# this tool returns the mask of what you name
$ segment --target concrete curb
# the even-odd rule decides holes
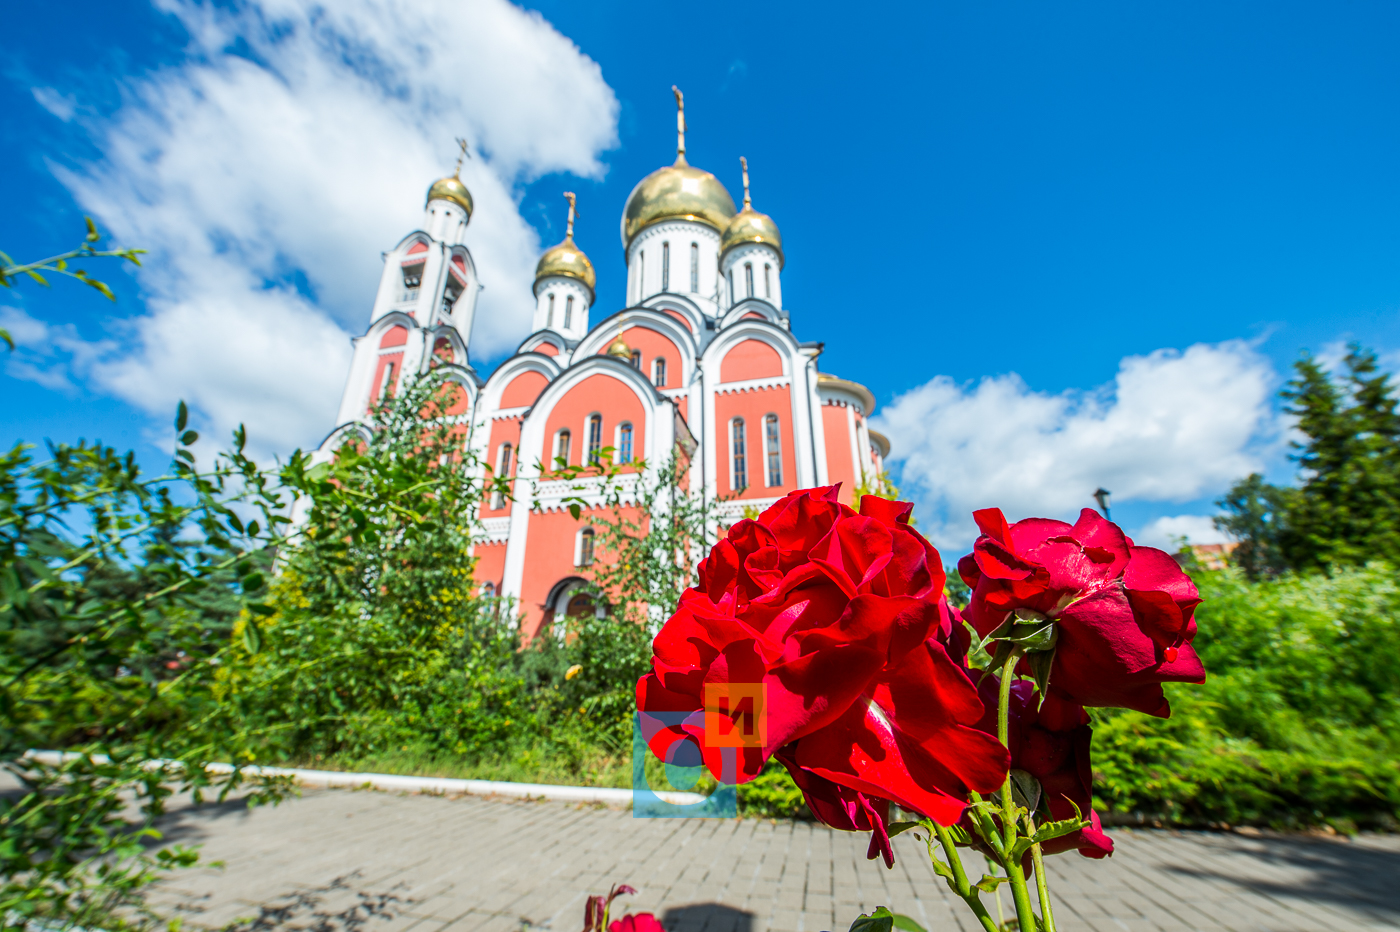
[[[451,795],[499,796],[572,802],[587,802],[626,806],[633,803],[633,790],[626,789],[409,776],[387,774],[251,766],[242,768],[242,772],[251,776],[287,776],[297,785],[329,787],[368,788],[389,791]],[[62,752],[30,750],[24,757],[53,766],[80,755]],[[667,803],[685,805],[704,802],[706,797],[692,793],[661,791],[654,794]],[[229,773],[234,769],[230,764],[212,763],[205,768],[212,773]],[[151,769],[180,765],[177,761],[151,760],[145,765]],[[105,763],[106,758],[98,754],[93,760]]]

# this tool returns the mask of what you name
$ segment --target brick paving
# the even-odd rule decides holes
[[[586,896],[625,881],[641,891],[618,902],[626,909],[658,913],[669,932],[843,932],[858,914],[881,904],[911,915],[933,932],[980,928],[929,866],[921,843],[898,837],[893,871],[865,859],[866,837],[811,824],[752,820],[634,819],[629,811],[558,803],[402,795],[368,791],[310,790],[279,806],[250,810],[238,803],[177,809],[161,824],[168,842],[202,845],[203,859],[224,864],[181,872],[160,889],[157,904],[180,911],[191,925],[218,929],[235,922],[248,932],[432,932],[443,930],[578,932]],[[1269,932],[1400,929],[1400,839],[1372,835],[1355,841],[1122,829],[1112,830],[1118,847],[1115,856],[1101,863],[1066,854],[1049,860],[1059,928],[1067,932],[1178,932],[1182,930],[1259,930]],[[974,877],[984,869],[979,855],[964,859]]]

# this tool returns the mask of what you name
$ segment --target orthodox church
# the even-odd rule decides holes
[[[575,520],[564,502],[580,483],[550,477],[557,460],[583,466],[611,446],[615,463],[664,464],[676,449],[688,458],[690,491],[710,497],[722,526],[738,520],[746,509],[762,509],[794,489],[841,482],[841,500],[850,503],[854,487],[881,474],[889,441],[867,425],[876,401],[865,386],[819,371],[823,343],[798,340],[782,298],[783,246],[776,222],[751,206],[747,163],[741,158],[744,199],[741,210],[715,175],[686,163],[684,101],[677,89],[678,139],[676,160],[637,183],[623,207],[620,233],[626,261],[628,306],[600,320],[594,311],[596,268],[573,241],[574,196],[570,194],[566,237],[542,254],[535,273],[533,331],[485,380],[470,366],[468,352],[480,283],[464,234],[473,212],[473,197],[457,175],[435,181],[428,190],[422,229],[411,232],[388,252],[367,332],[354,341],[354,354],[335,429],[320,448],[323,456],[363,425],[369,406],[417,374],[439,367],[460,387],[451,414],[470,424],[469,442],[484,465],[514,482],[515,500],[496,496],[483,502],[475,578],[485,591],[515,598],[525,617],[523,634],[531,638],[559,615],[591,610],[579,591],[594,551],[588,510]],[[621,482],[637,482],[624,464]]]

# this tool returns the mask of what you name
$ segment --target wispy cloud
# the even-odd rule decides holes
[[[600,154],[615,144],[618,105],[598,66],[540,16],[499,0],[393,2],[270,0],[229,8],[186,0],[159,0],[192,36],[184,63],[133,80],[125,90],[125,105],[109,118],[77,116],[104,156],[97,164],[55,168],[81,204],[121,241],[151,250],[140,277],[146,313],[128,322],[117,347],[105,346],[77,377],[164,419],[181,396],[220,434],[243,420],[263,450],[315,443],[329,427],[347,370],[350,334],[363,330],[380,272],[380,253],[420,223],[424,190],[451,165],[454,136],[468,136],[480,154],[462,169],[477,206],[467,237],[485,282],[471,351],[478,360],[503,353],[528,331],[538,238],[517,210],[517,185],[551,172],[601,176]],[[35,89],[36,99],[62,119],[67,98],[54,89]]]
[[[1113,383],[1092,391],[1036,392],[1013,373],[962,385],[941,376],[899,397],[873,420],[881,431],[900,439],[892,457],[901,464],[905,491],[915,498],[924,530],[938,545],[954,549],[968,545],[976,533],[969,514],[978,507],[1001,506],[1013,520],[1025,516],[1072,517],[1100,485],[1112,490],[1115,502],[1184,502],[1221,491],[1234,480],[1260,468],[1277,452],[1283,426],[1273,413],[1271,394],[1278,377],[1270,363],[1247,342],[1231,341],[1124,358]],[[1152,532],[1166,535],[1165,526]]]

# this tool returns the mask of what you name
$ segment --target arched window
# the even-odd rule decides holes
[[[572,320],[574,300],[574,295],[569,295],[566,299],[564,321],[564,328],[569,330],[572,326]]]
[[[637,300],[640,301],[645,294],[645,250],[639,251],[638,276],[638,287]]]
[[[746,297],[751,297],[755,296],[754,285],[753,267],[751,263],[745,263]]]
[[[764,269],[765,298],[772,298],[771,279],[771,265],[765,262]]]
[[[552,329],[554,325],[554,315],[555,295],[552,293],[548,293],[548,305],[546,327]]]
[[[509,477],[512,466],[513,446],[509,443],[503,443],[500,447],[495,475],[499,478]],[[506,501],[504,493],[498,489],[492,493],[492,510],[498,510],[505,507]]]
[[[591,528],[584,528],[579,532],[578,541],[576,566],[590,566],[594,561],[595,530]],[[567,613],[571,615],[575,614],[574,600],[571,600]],[[580,610],[577,614],[584,614]]]
[[[767,468],[767,486],[775,487],[783,485],[779,421],[777,414],[768,414],[765,419],[765,437]]]
[[[602,444],[602,420],[601,415],[595,414],[588,418],[587,446],[588,460],[589,465],[596,465],[599,461],[599,454]]]
[[[735,292],[733,272],[732,267],[728,273],[728,280],[729,302],[731,306],[735,303]]]
[[[378,399],[382,400],[392,393],[393,380],[396,366],[394,361],[388,361],[385,365],[383,372],[381,384],[378,393]]]
[[[735,418],[731,423],[731,447],[733,478],[732,489],[741,490],[748,488],[746,453],[746,434],[745,423],[742,418]]]
[[[638,349],[631,350],[630,362],[634,369],[641,371],[642,367],[642,352]]]
[[[664,357],[658,357],[654,359],[652,376],[654,385],[659,388],[665,387],[666,383],[666,361]]]
[[[669,242],[663,242],[661,291],[669,291]]]
[[[618,463],[630,463],[633,458],[633,426],[629,423],[623,423],[619,429],[618,451]]]
[[[699,272],[699,251],[697,243],[692,242],[690,249],[690,291],[698,294],[699,290],[698,276]]]
[[[556,466],[560,467],[569,465],[570,456],[571,436],[570,430],[562,429],[556,434],[554,456]]]

